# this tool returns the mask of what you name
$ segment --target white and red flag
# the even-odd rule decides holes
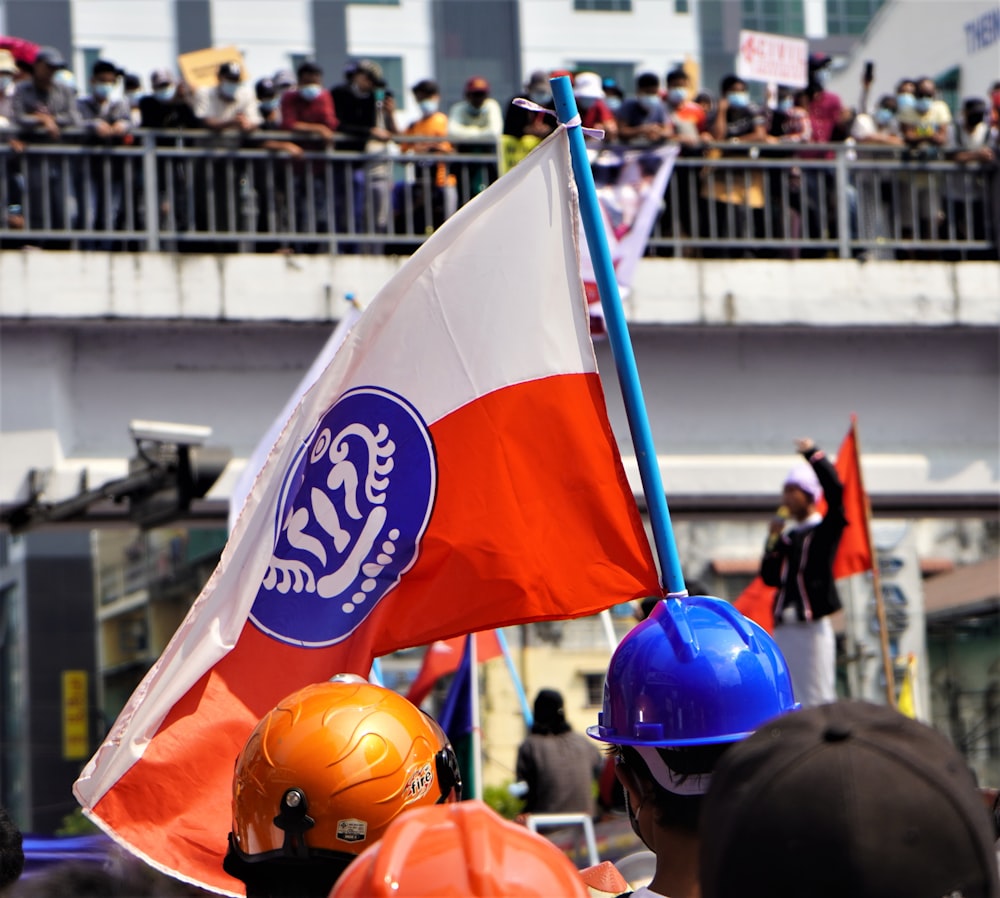
[[[317,382],[308,390],[273,447],[212,577],[160,658],[141,683],[73,789],[89,816],[135,853],[164,871],[218,891],[242,895],[242,885],[221,871],[230,826],[231,780],[235,758],[256,721],[289,692],[342,671],[367,674],[374,657],[470,632],[530,621],[578,617],[661,590],[652,554],[610,430],[590,336],[577,250],[577,203],[566,131],[561,127],[526,160],[440,227],[375,297]]]

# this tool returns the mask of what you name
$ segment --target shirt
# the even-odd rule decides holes
[[[49,113],[61,128],[79,126],[81,122],[74,92],[67,86],[54,82],[44,91],[39,90],[31,78],[16,84],[13,100],[13,120],[22,127],[31,130],[32,136],[44,139],[48,136],[34,118],[28,117],[40,111]]]
[[[196,116],[203,120],[233,121],[240,114],[246,116],[254,126],[259,126],[261,122],[257,101],[249,89],[241,85],[232,99],[222,96],[217,86],[205,87],[198,90],[195,94],[193,108]]]

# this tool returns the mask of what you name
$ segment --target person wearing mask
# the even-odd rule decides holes
[[[899,111],[899,122],[904,142],[911,150],[921,150],[935,156],[949,145],[952,125],[952,118],[949,106],[936,97],[936,85],[931,78],[922,78],[916,83],[913,104]]]
[[[292,693],[261,719],[248,738],[235,763],[232,796],[232,823],[223,869],[244,885],[247,898],[326,898],[339,877],[364,850],[384,837],[390,824],[408,810],[461,801],[462,785],[458,760],[443,731],[433,719],[398,694],[353,675],[342,674]]]
[[[636,93],[633,98],[625,100],[617,115],[619,139],[624,143],[639,146],[654,146],[665,142],[674,136],[674,128],[670,121],[667,108],[660,96],[660,79],[654,72],[645,72],[637,76],[635,84]]]
[[[129,106],[130,111],[130,115],[133,125],[139,126],[140,122],[140,118],[139,103],[143,95],[140,75],[134,73],[122,72],[123,86],[123,91],[124,97]]]
[[[456,178],[449,173],[447,163],[424,161],[414,163],[413,183],[409,185],[397,184],[394,189],[394,208],[398,223],[397,232],[408,233],[410,219],[414,233],[419,233],[434,229],[457,209],[457,193]],[[440,91],[436,81],[425,79],[412,86],[412,93],[421,114],[404,130],[404,136],[422,139],[404,144],[404,152],[408,154],[429,155],[451,154],[454,146],[446,138],[448,134],[448,117],[440,108]],[[424,200],[430,196],[430,219],[427,215],[428,204]]]
[[[892,239],[896,204],[890,173],[877,168],[852,172],[852,180],[856,187],[859,237],[868,244],[863,257],[870,259],[892,259],[892,252],[883,243]],[[865,149],[900,148],[904,146],[897,118],[897,96],[887,93],[880,98],[873,112],[859,112],[854,120],[850,136],[859,148],[859,157],[887,158],[885,152],[871,153]]]
[[[317,62],[306,60],[297,69],[295,87],[281,95],[281,118],[283,127],[294,135],[304,149],[313,152],[333,148],[339,126],[332,96],[323,86],[323,69]],[[327,180],[334,177],[335,168],[322,160],[295,167],[296,226],[299,231],[310,231],[310,201],[317,233],[328,232],[336,217],[327,205]],[[338,185],[336,181],[332,184],[335,206],[341,209],[340,218],[346,217],[346,206],[342,194],[343,181]],[[343,174],[344,168],[338,165],[337,169]]]
[[[196,91],[194,101],[194,112],[205,128],[218,133],[231,132],[245,134],[260,126],[261,118],[255,96],[242,83],[244,75],[242,66],[235,62],[224,62],[219,66],[216,86],[207,85]]]
[[[872,113],[859,112],[855,117],[850,136],[859,145],[899,147],[904,145],[897,118],[897,99],[895,95],[887,94],[880,98],[876,107]]]
[[[836,700],[836,645],[830,615],[842,608],[831,569],[846,522],[843,501],[843,488],[833,464],[809,437],[795,440],[796,449],[805,459],[790,470],[783,485],[781,513],[772,520],[759,571],[765,584],[774,588],[774,636],[789,666],[796,696],[805,708]],[[827,506],[824,514],[820,512],[818,504],[824,498]]]
[[[699,898],[699,816],[716,767],[727,751],[772,719],[797,708],[787,665],[772,637],[723,600],[704,596],[660,600],[650,615],[627,634],[614,652],[606,676],[603,708],[587,735],[607,745],[615,761],[615,773],[624,790],[626,814],[632,829],[656,859],[652,881],[632,893],[634,898]]]
[[[701,133],[705,130],[707,115],[705,107],[693,100],[689,74],[682,68],[676,68],[666,74],[666,101],[669,117],[675,132],[675,139],[684,146],[694,146],[701,142]]]
[[[515,104],[512,99],[507,102],[501,141],[505,171],[517,164],[540,142],[554,130],[557,123],[554,114],[528,109]],[[525,84],[524,93],[517,96],[525,97],[546,110],[554,110],[554,102],[547,73],[540,71],[532,72]]]
[[[612,78],[604,78],[602,84],[605,93],[604,102],[616,117],[623,104],[625,99],[624,93],[619,84]]]
[[[39,48],[31,68],[31,77],[16,83],[12,103],[13,121],[20,130],[19,138],[32,143],[56,143],[61,139],[63,129],[79,127],[81,123],[75,91],[56,80],[57,73],[66,69],[66,63],[60,51],[52,46]],[[42,157],[27,156],[25,162],[27,187],[26,194],[25,223],[28,228],[62,230],[73,228],[76,222],[76,191],[73,177],[64,177],[63,165],[42,165]],[[64,244],[48,241],[44,244],[54,248]]]
[[[604,139],[584,135],[591,162],[605,143],[615,143],[618,138],[618,119],[605,102],[605,94],[601,77],[595,72],[579,72],[573,80],[573,93],[580,114],[583,127],[604,130]]]
[[[156,69],[150,75],[151,92],[140,99],[139,108],[142,127],[161,131],[197,129],[202,126],[191,105],[191,93],[186,84],[178,80],[174,73],[167,69]],[[162,228],[166,232],[188,230],[192,224],[188,185],[191,173],[183,158],[158,155],[156,160],[159,192],[159,214]],[[177,137],[164,134],[155,137],[156,146],[176,146]]]
[[[503,129],[504,116],[497,101],[490,94],[490,85],[486,77],[474,76],[466,80],[463,99],[453,104],[448,112],[449,136],[454,140],[458,154],[492,155],[497,153]],[[473,196],[488,186],[498,177],[498,166],[490,160],[468,164],[470,191]]]
[[[566,719],[563,696],[556,690],[542,689],[534,699],[532,730],[518,748],[516,763],[516,777],[526,790],[522,814],[581,813],[593,817],[595,809],[594,786],[602,766],[601,754],[587,738],[573,730]]]
[[[132,144],[132,109],[126,99],[114,95],[122,74],[119,68],[110,60],[98,59],[92,66],[89,94],[78,99],[78,108],[90,143],[108,147]],[[110,231],[117,229],[122,224],[119,220],[123,204],[126,173],[122,158],[92,153],[85,162],[84,171],[82,222],[84,229]],[[82,249],[111,248],[107,241],[97,244],[86,240]]]
[[[946,211],[955,236],[960,240],[988,241],[986,200],[993,180],[997,177],[995,162],[1000,145],[989,124],[989,106],[983,98],[971,97],[963,100],[956,135],[955,145],[948,156],[962,167],[960,171],[946,174]],[[966,252],[965,258],[981,260],[996,260],[996,250],[978,249]]]

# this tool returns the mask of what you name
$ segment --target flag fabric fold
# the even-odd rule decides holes
[[[443,677],[456,671],[460,665],[465,644],[465,637],[456,637],[448,640],[439,640],[428,646],[421,666],[406,696],[408,700],[417,705],[421,704],[434,687],[435,683]],[[477,661],[481,663],[500,656],[502,650],[495,631],[491,630],[476,634]]]
[[[833,575],[836,580],[873,570],[873,555],[869,537],[868,518],[868,500],[863,485],[854,419],[852,424],[838,451],[834,466],[843,486],[843,503],[847,525],[843,531],[833,563]],[[774,588],[766,585],[759,574],[734,601],[734,606],[746,616],[772,633],[774,625],[773,612]],[[826,511],[825,499],[816,504],[822,514]]]
[[[655,563],[610,429],[592,347],[576,243],[578,219],[566,131],[562,127],[515,169],[449,219],[379,292],[300,404],[274,444],[209,582],[75,784],[74,792],[89,816],[124,845],[162,871],[221,892],[241,895],[243,886],[220,869],[229,827],[233,762],[256,721],[289,692],[341,672],[367,674],[375,657],[400,649],[514,623],[581,616],[660,590]]]

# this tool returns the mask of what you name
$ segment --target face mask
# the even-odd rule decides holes
[[[821,88],[825,88],[828,84],[830,80],[830,70],[823,68],[825,69],[820,69],[814,73],[814,80]]]
[[[916,104],[916,99],[913,94],[905,93],[897,94],[897,107],[899,111],[913,109]]]
[[[532,101],[537,104],[543,106],[550,102],[552,98],[551,92],[547,91],[539,91],[535,92],[531,92],[529,96]]]
[[[793,108],[794,102],[792,98],[784,98],[779,101],[778,106],[779,110],[786,112],[790,111]]]
[[[638,101],[645,109],[649,110],[657,108],[659,105],[659,98],[654,95],[649,95],[643,94],[637,96]]]
[[[53,82],[63,85],[73,90],[76,90],[76,82],[73,73],[67,69],[59,69],[53,74],[52,79]]]
[[[933,102],[932,98],[926,97],[921,97],[916,99],[915,106],[916,111],[922,115],[927,113],[931,108]]]
[[[164,103],[169,102],[173,99],[176,93],[176,85],[172,84],[158,89],[154,91],[154,97],[159,101]]]
[[[237,93],[239,85],[238,82],[226,81],[221,81],[219,84],[219,91],[222,96],[227,99],[234,99]]]
[[[322,88],[320,85],[312,84],[301,86],[298,90],[299,95],[305,100],[310,102],[318,98],[322,92]]]
[[[93,93],[94,97],[100,100],[105,100],[109,98],[113,90],[113,85],[102,83],[97,83],[93,85]]]
[[[131,108],[135,108],[139,106],[140,96],[138,93],[131,93],[126,95],[126,99],[127,99],[129,103]]]
[[[13,82],[13,76],[6,74],[0,74],[0,92],[6,91],[10,86]]]
[[[267,113],[271,112],[277,109],[279,105],[279,101],[276,97],[271,99],[260,101],[259,105],[262,112]]]
[[[686,101],[688,97],[688,90],[685,88],[673,88],[668,91],[668,100],[672,105],[677,106]]]
[[[608,97],[605,101],[609,109],[613,111],[616,111],[620,109],[622,105],[622,99],[618,97]]]
[[[746,92],[735,92],[727,95],[727,98],[731,106],[739,108],[745,107],[749,105],[749,94]]]
[[[419,106],[421,111],[424,116],[428,116],[437,112],[439,108],[439,99],[424,99],[419,102]]]
[[[892,122],[894,115],[893,110],[883,107],[877,110],[875,114],[875,120],[879,125],[886,126]]]

